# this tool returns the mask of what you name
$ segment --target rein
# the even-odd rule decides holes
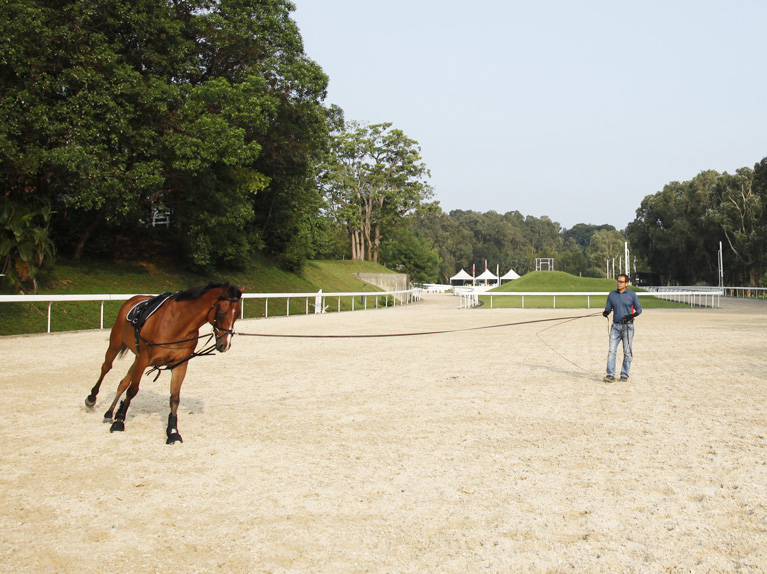
[[[213,304],[206,314],[206,319],[215,307],[217,310],[213,318],[212,324],[214,332],[208,334],[181,340],[161,343],[152,343],[139,334],[138,336],[148,347],[157,346],[167,346],[194,341],[206,338],[206,345],[215,334],[216,341],[199,351],[193,351],[188,357],[170,365],[156,365],[146,371],[145,375],[149,375],[155,371],[158,371],[153,382],[157,380],[163,370],[171,370],[189,361],[193,358],[201,356],[209,356],[214,354],[219,336],[216,332],[222,332],[232,336],[235,334],[234,329],[228,329],[218,326],[218,311],[217,306],[221,301],[234,302],[238,302],[240,299],[226,298],[220,296]]]
[[[149,375],[155,371],[158,371],[153,381],[154,383],[158,378],[163,370],[171,370],[189,361],[193,358],[200,356],[208,356],[214,354],[216,344],[215,342],[199,351],[192,352],[189,356],[182,360],[170,365],[156,365],[146,371],[145,375]],[[159,346],[168,345],[182,342],[186,342],[200,339],[207,337],[206,344],[215,333],[208,333],[210,334],[200,336],[182,341],[178,341],[174,343],[165,343],[153,344]]]
[[[521,325],[555,321],[566,321],[595,316],[602,312],[593,314],[570,317],[562,317],[533,320],[477,327],[470,327],[458,329],[442,330],[407,333],[381,334],[357,335],[313,335],[279,334],[245,333],[237,333],[241,336],[268,337],[273,338],[312,338],[316,339],[373,338],[401,337],[433,335],[498,328]]]

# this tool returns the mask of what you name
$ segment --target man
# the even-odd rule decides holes
[[[623,361],[620,376],[620,381],[627,381],[632,360],[632,348],[634,332],[634,318],[641,314],[642,310],[638,297],[633,291],[627,290],[628,276],[622,273],[617,280],[617,289],[609,293],[603,314],[606,317],[613,312],[613,320],[610,331],[607,365],[604,382],[611,383],[615,381],[615,371],[618,342],[621,341],[623,345]]]

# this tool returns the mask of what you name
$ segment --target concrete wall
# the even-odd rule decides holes
[[[410,288],[410,283],[409,274],[397,273],[355,273],[353,274],[363,281],[377,286],[386,291],[391,291],[406,290]],[[397,296],[401,300],[407,296]]]

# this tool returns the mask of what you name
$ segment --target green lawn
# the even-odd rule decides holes
[[[506,283],[487,292],[490,293],[543,292],[608,292],[616,289],[616,283],[613,279],[585,278],[558,271],[537,271],[526,274],[519,279]],[[567,295],[545,296],[523,296],[510,296],[493,297],[491,306],[491,296],[487,294],[479,297],[485,308],[554,308],[603,309],[606,296]],[[648,296],[639,298],[643,308],[651,309],[660,308],[679,308],[690,307],[687,305],[661,300]],[[639,292],[645,291],[633,286],[629,289]]]
[[[144,263],[102,263],[59,260],[40,281],[38,294],[149,294],[176,291],[213,281],[229,281],[252,293],[313,293],[321,289],[325,292],[348,292],[381,290],[363,282],[352,274],[360,272],[387,273],[391,271],[376,263],[349,261],[309,261],[301,275],[292,274],[268,263],[255,264],[248,270],[210,276],[204,276],[166,265],[162,266]],[[48,303],[0,303],[0,335],[24,334],[46,332]],[[99,328],[101,302],[67,302],[52,304],[51,331],[66,331]],[[245,318],[262,317],[266,311],[264,300],[245,300],[244,313]],[[111,327],[122,302],[105,302],[104,307],[104,324]],[[287,302],[284,298],[268,302],[268,316],[286,315]],[[290,299],[290,314],[306,313],[306,299]],[[338,299],[325,300],[329,312],[338,311]],[[352,305],[351,297],[342,297],[341,310],[349,310]],[[354,307],[359,309],[363,304],[362,297],[356,297]],[[375,306],[375,301],[368,298],[368,306]],[[384,299],[380,297],[379,306],[386,305]]]

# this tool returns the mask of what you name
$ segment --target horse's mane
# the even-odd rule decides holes
[[[193,300],[201,297],[212,289],[221,288],[223,297],[240,299],[242,294],[241,290],[234,286],[228,283],[219,283],[209,282],[207,285],[194,287],[178,292],[172,297],[177,301],[184,301]]]

